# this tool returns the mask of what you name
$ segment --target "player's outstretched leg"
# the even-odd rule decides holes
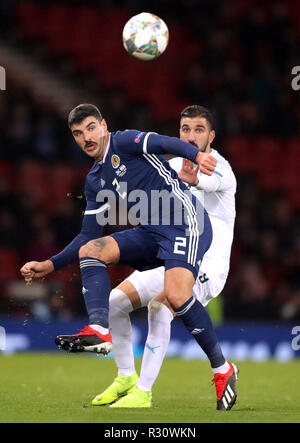
[[[131,376],[125,377],[118,374],[113,383],[104,391],[100,394],[96,396],[92,402],[92,405],[97,406],[110,404],[114,402],[129,393],[129,392],[136,384],[138,380],[138,376],[135,371]]]
[[[61,335],[56,337],[55,343],[59,348],[72,353],[81,352],[91,352],[100,353],[106,355],[111,352],[112,344],[112,340],[110,335],[107,330],[98,325],[89,325],[84,328],[80,333],[72,335]]]
[[[114,239],[110,237],[106,237],[93,240],[81,247],[79,251],[80,267],[82,278],[84,299],[89,318],[89,326],[85,327],[80,333],[72,335],[61,335],[55,338],[56,345],[61,349],[71,352],[79,352],[88,351],[106,354],[110,352],[112,339],[108,329],[109,295],[111,290],[111,286],[109,276],[107,270],[107,264],[117,263],[120,255],[118,245]]]
[[[215,373],[214,377],[212,381],[215,384],[217,396],[217,410],[229,410],[233,407],[236,402],[237,395],[236,386],[236,382],[238,378],[238,369],[232,362],[228,362],[230,368],[225,374],[219,373]]]

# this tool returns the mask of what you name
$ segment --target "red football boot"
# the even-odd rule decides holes
[[[61,335],[56,337],[55,342],[58,347],[67,351],[72,352],[90,352],[101,353],[107,355],[111,351],[112,345],[112,341],[111,336],[109,332],[102,334],[97,330],[90,326],[86,326],[80,333],[72,335]],[[103,328],[104,332],[106,330]]]
[[[217,410],[230,410],[236,402],[237,395],[236,386],[236,382],[238,378],[238,369],[235,365],[228,361],[230,368],[227,373],[223,374],[219,373],[216,373],[212,381],[215,383],[217,396]]]

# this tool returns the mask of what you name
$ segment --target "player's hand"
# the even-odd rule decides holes
[[[198,174],[199,169],[199,165],[195,168],[194,169],[194,164],[191,160],[183,159],[182,165],[182,169],[179,171],[178,176],[181,180],[193,186],[197,185],[199,181],[197,176]]]
[[[217,164],[217,160],[210,154],[205,153],[201,152],[198,152],[195,159],[195,163],[197,163],[201,172],[207,175],[211,176]]]
[[[24,279],[26,283],[31,283],[33,279],[40,278],[42,278],[48,274],[54,271],[54,267],[52,261],[48,260],[41,262],[34,261],[28,262],[20,269],[21,274]]]

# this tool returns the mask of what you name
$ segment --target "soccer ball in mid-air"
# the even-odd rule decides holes
[[[137,58],[144,60],[151,60],[156,58],[162,54],[166,49],[168,44],[169,36],[168,28],[164,21],[154,14],[143,12],[132,17],[126,24],[123,30],[123,44],[128,53]]]

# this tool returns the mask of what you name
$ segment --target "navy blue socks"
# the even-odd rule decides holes
[[[83,289],[82,289],[86,307],[89,317],[89,324],[99,325],[105,328],[108,328],[109,297],[111,289],[111,284],[107,270],[106,264],[102,261],[98,259],[90,257],[85,257],[80,259],[80,268],[82,277]]]
[[[226,362],[219,344],[212,322],[208,313],[201,303],[196,298],[192,297],[190,299],[177,309],[175,309],[176,314],[183,322],[185,326],[195,339],[208,357],[212,368],[217,368],[221,366]]]

